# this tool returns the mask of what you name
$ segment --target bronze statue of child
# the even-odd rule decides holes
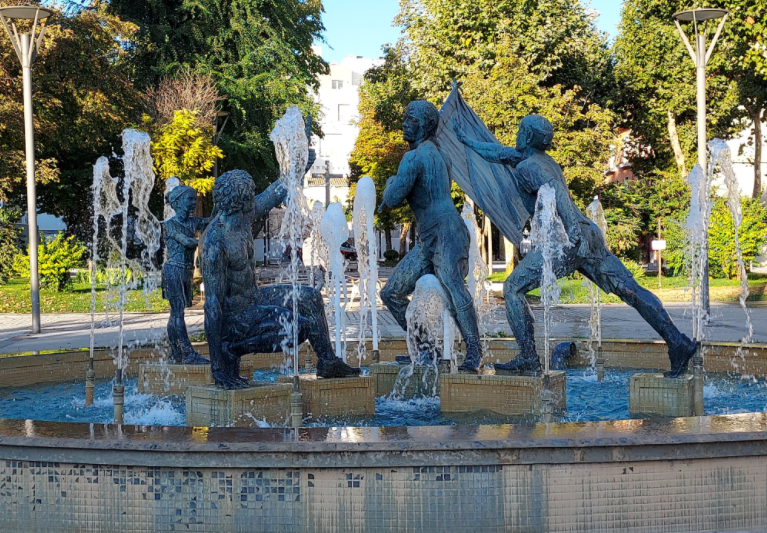
[[[203,357],[194,350],[188,336],[184,316],[186,308],[192,306],[193,288],[194,254],[198,244],[196,233],[206,228],[211,218],[203,218],[191,216],[196,204],[197,193],[191,186],[179,185],[166,194],[166,200],[175,211],[175,215],[163,223],[163,235],[166,248],[166,256],[162,274],[162,297],[169,301],[171,310],[167,328],[170,345],[170,362],[176,364],[208,364],[209,360]]]

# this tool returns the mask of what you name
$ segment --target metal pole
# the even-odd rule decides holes
[[[34,133],[31,66],[32,62],[31,45],[31,36],[27,34],[20,34],[20,39],[22,58],[24,115],[27,186],[27,200],[28,240],[30,264],[30,280],[32,323],[32,333],[40,333],[41,329],[39,287],[38,266],[38,235],[36,197],[35,170]]]
[[[707,143],[706,120],[706,76],[705,72],[706,64],[706,40],[705,33],[696,33],[696,62],[697,84],[697,115],[698,137],[698,163],[704,173],[708,173],[707,164]],[[706,321],[710,315],[709,278],[709,272],[708,259],[705,259],[701,284],[701,295],[702,305]],[[704,257],[708,258],[708,238],[707,233],[704,243]]]
[[[658,287],[661,288],[662,286],[662,265],[661,250],[659,245],[657,252],[658,276]],[[661,239],[661,219],[659,216],[658,221],[658,241],[662,240]]]
[[[330,204],[331,190],[330,165],[330,161],[326,159],[325,166],[325,206],[326,210]]]

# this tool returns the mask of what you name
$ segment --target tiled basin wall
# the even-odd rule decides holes
[[[195,438],[204,441],[204,430],[190,428],[188,442],[149,443],[141,450],[131,438],[121,442],[118,429],[111,428],[114,438],[113,449],[90,449],[87,438],[78,446],[52,437],[30,439],[36,446],[16,446],[0,436],[0,531],[49,533],[194,531],[201,532],[414,532],[586,532],[595,531],[658,532],[701,531],[751,531],[767,529],[767,451],[764,440],[712,443],[702,436],[681,444],[670,433],[631,441],[632,426],[611,425],[614,434],[603,438],[573,439],[562,424],[531,428],[531,437],[505,445],[493,440],[508,427],[478,427],[461,443],[450,442],[449,429],[420,428],[417,438],[442,440],[425,446],[409,441],[378,449],[354,428],[336,428],[349,434],[344,445],[316,442],[269,444],[274,435],[220,430],[221,440],[208,447],[196,447]],[[683,427],[695,428],[695,419],[678,419]],[[641,428],[641,421],[632,421],[633,429]],[[410,429],[402,428],[404,440]]]

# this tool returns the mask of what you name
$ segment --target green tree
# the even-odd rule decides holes
[[[711,275],[715,277],[724,277],[731,279],[738,276],[737,255],[734,236],[734,222],[729,208],[724,198],[717,198],[712,211],[709,229],[709,263]],[[745,198],[741,200],[743,218],[738,232],[742,258],[748,270],[751,261],[759,255],[767,239],[767,209],[761,205],[758,199],[749,199]]]
[[[318,113],[319,108],[308,92],[318,87],[317,75],[327,73],[327,65],[311,49],[314,39],[321,39],[324,28],[320,17],[323,10],[321,0],[110,0],[110,11],[140,28],[131,61],[144,88],[155,86],[165,76],[172,75],[184,67],[210,75],[221,93],[228,98],[224,107],[230,114],[228,125],[222,134],[220,145],[226,155],[222,170],[240,168],[249,172],[261,187],[277,177],[279,171],[269,134],[276,121],[290,105],[299,105],[304,112]]]
[[[615,71],[619,90],[618,106],[623,112],[623,126],[632,130],[632,135],[652,150],[652,157],[646,158],[643,153],[632,161],[635,173],[676,169],[684,177],[697,159],[697,146],[696,77],[694,65],[672,19],[673,13],[689,8],[689,4],[681,0],[626,0],[623,5],[619,34],[614,45]],[[739,115],[737,83],[725,73],[725,63],[730,60],[720,48],[707,68],[708,137],[726,137],[732,133],[732,122]]]
[[[441,101],[449,91],[451,78],[462,78],[475,69],[488,73],[503,56],[510,54],[525,61],[531,73],[538,76],[546,86],[561,86],[566,90],[578,87],[592,100],[604,103],[612,92],[611,73],[612,66],[606,43],[606,37],[596,29],[593,17],[578,0],[402,0],[400,13],[395,21],[403,27],[405,38],[403,43],[410,58],[414,86],[430,99]]]
[[[131,123],[137,123],[140,116],[141,93],[134,87],[126,59],[130,53],[137,27],[107,13],[103,2],[96,2],[90,7],[69,15],[55,9],[33,69],[36,154],[39,210],[63,217],[70,231],[85,236],[90,225],[92,166],[99,156],[111,153],[119,143],[119,133]],[[0,31],[0,178],[0,201],[17,201],[24,193],[25,165],[21,68],[5,32]],[[0,5],[10,5],[9,0],[0,0]]]

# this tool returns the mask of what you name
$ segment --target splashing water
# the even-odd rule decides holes
[[[554,268],[554,263],[562,259],[570,243],[562,222],[557,212],[555,190],[547,184],[539,188],[535,211],[532,221],[531,241],[533,246],[533,250],[541,254],[543,262],[543,267],[540,291],[544,309],[544,371],[547,376],[550,371],[550,362],[551,356],[549,343],[551,324],[551,306],[559,302],[560,289],[557,276]]]
[[[363,361],[366,353],[367,314],[371,314],[371,321],[370,326],[373,350],[378,350],[378,333],[376,288],[378,279],[377,246],[374,228],[374,217],[376,206],[376,189],[372,178],[365,176],[358,181],[354,200],[353,215],[353,228],[358,259],[360,306],[360,328],[358,348],[359,361]]]
[[[583,284],[588,290],[590,302],[590,317],[589,321],[590,333],[589,347],[590,363],[591,367],[595,369],[596,361],[596,354],[594,348],[595,343],[601,348],[602,339],[601,326],[601,314],[602,310],[601,297],[601,293],[599,287],[586,278]],[[592,203],[587,207],[586,212],[589,219],[600,229],[603,239],[606,237],[607,227],[607,222],[602,205],[598,197],[595,197]]]
[[[746,316],[747,334],[742,340],[743,345],[752,342],[753,328],[749,311],[746,304],[749,293],[748,276],[743,258],[739,236],[739,230],[743,220],[740,192],[738,182],[732,164],[731,153],[726,143],[720,139],[715,139],[709,142],[709,147],[711,158],[710,173],[718,166],[724,177],[724,182],[728,192],[727,203],[734,222],[734,237],[737,256],[738,272],[741,288],[741,293],[739,299],[740,304]]]
[[[321,233],[328,250],[332,293],[331,302],[335,318],[335,333],[336,355],[346,363],[345,334],[345,302],[343,308],[340,301],[343,285],[343,293],[346,294],[344,270],[344,261],[340,246],[348,239],[348,225],[341,204],[332,202],[328,207],[321,220]]]
[[[281,324],[286,334],[282,344],[283,352],[291,356],[294,376],[298,376],[299,368],[298,322],[300,317],[298,308],[299,286],[299,268],[298,247],[302,240],[302,232],[308,221],[308,209],[306,199],[303,193],[303,179],[308,159],[309,149],[305,123],[299,107],[291,106],[276,124],[270,136],[274,146],[280,168],[280,180],[287,190],[284,202],[286,208],[278,237],[286,247],[290,245],[290,263],[285,272],[292,289],[287,296],[284,305],[292,310],[292,321],[281,317]]]
[[[470,239],[469,258],[469,274],[467,278],[467,285],[473,300],[479,328],[483,341],[483,349],[484,357],[491,358],[490,345],[486,334],[489,328],[490,317],[495,307],[489,302],[490,286],[487,280],[489,273],[489,269],[480,252],[480,243],[483,237],[475,217],[473,203],[467,199],[464,204],[461,215],[469,232]]]
[[[433,376],[437,376],[440,359],[450,361],[451,369],[457,366],[453,346],[456,334],[456,325],[450,313],[447,296],[441,283],[435,275],[427,274],[418,280],[406,312],[408,353],[412,363],[400,372],[394,387],[395,397],[401,397],[400,391],[404,392],[413,373],[416,364],[432,367]],[[437,380],[429,377],[429,372],[424,371],[422,375],[425,390],[432,382],[431,395],[435,397]]]
[[[96,286],[96,278],[98,258],[99,219],[103,217],[105,228],[104,235],[108,249],[106,256],[108,272],[119,269],[117,307],[119,319],[118,341],[115,359],[117,368],[117,383],[121,384],[124,371],[128,363],[127,353],[124,348],[124,312],[128,291],[137,289],[140,282],[148,305],[148,295],[159,286],[160,270],[155,262],[160,246],[161,225],[149,209],[149,202],[155,179],[150,151],[150,138],[148,134],[127,128],[123,133],[123,178],[114,178],[110,175],[109,160],[105,157],[99,158],[94,166],[94,176],[92,188],[94,200],[94,219],[93,223],[91,299],[91,333],[90,346],[92,355],[94,346]],[[132,243],[141,249],[140,258],[128,258],[129,228]],[[112,284],[108,280],[106,296],[107,322],[110,304],[113,300],[111,294]],[[119,217],[119,232],[116,231]]]
[[[164,191],[163,197],[167,198],[168,195],[172,190],[180,185],[180,180],[176,177],[172,177],[166,180],[166,185]],[[175,211],[167,200],[164,203],[163,221],[167,221],[171,219],[176,215]]]
[[[693,340],[698,341],[703,341],[703,326],[705,319],[705,310],[703,304],[701,288],[706,271],[708,256],[707,233],[712,206],[710,191],[711,187],[711,173],[705,174],[700,165],[696,165],[689,174],[688,179],[691,189],[691,202],[690,209],[686,223],[687,237],[686,256],[689,263],[690,277],[691,305]]]

